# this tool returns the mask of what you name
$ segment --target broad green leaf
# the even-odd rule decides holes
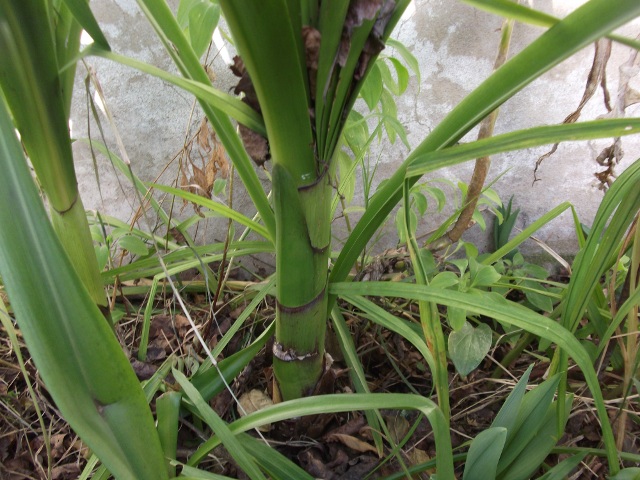
[[[530,374],[533,368],[533,363],[527,369],[509,395],[492,423],[491,427],[503,427],[510,431],[514,427],[522,401],[526,392],[528,382]]]
[[[425,215],[428,207],[428,203],[425,195],[420,192],[421,191],[416,191],[411,194],[418,212],[421,216]]]
[[[502,277],[492,266],[479,264],[474,258],[470,258],[471,287],[487,287],[492,285],[498,281]]]
[[[448,339],[448,347],[449,355],[453,362],[457,370],[461,375],[465,376],[472,372],[485,358],[491,348],[492,338],[492,332],[489,326],[485,324],[480,324],[474,328],[470,323],[465,322],[459,330],[451,332]]]
[[[512,428],[508,432],[505,449],[498,465],[498,472],[501,473],[512,466],[521,453],[532,453],[527,450],[529,443],[539,436],[556,435],[555,412],[550,410],[560,378],[557,374],[543,382],[525,395],[519,409],[517,418]],[[551,430],[547,424],[551,424]]]
[[[447,308],[447,319],[450,326],[454,331],[459,331],[465,327],[466,323],[467,313],[465,309],[451,306]]]
[[[410,52],[406,46],[399,41],[394,39],[390,39],[387,41],[387,45],[394,48],[400,55],[405,62],[410,68],[413,73],[417,76],[417,82],[419,86],[421,82],[419,64],[415,56]]]
[[[543,419],[539,420],[533,426],[538,429],[535,434],[518,456],[504,472],[499,476],[500,480],[528,480],[538,470],[559,440],[557,433],[558,423],[557,415],[559,414],[557,401],[552,403]],[[566,399],[564,411],[569,411],[573,397],[574,396],[570,395]],[[563,432],[568,417],[565,415],[560,422]]]
[[[370,72],[361,89],[360,94],[365,101],[369,109],[370,110],[374,110],[379,101],[382,94],[383,85],[382,82],[382,78],[380,72],[379,62],[376,63]]]
[[[527,300],[536,307],[545,312],[550,313],[553,309],[553,301],[551,297],[540,292],[546,291],[539,283],[528,280],[524,280],[521,285],[526,288],[524,291]]]
[[[636,467],[630,467],[622,470],[613,476],[609,477],[610,480],[637,480],[640,476],[640,468]]]
[[[200,2],[193,8],[189,11],[189,21],[188,30],[191,43],[195,53],[199,58],[203,55],[211,41],[212,36],[220,17],[220,7],[206,0]]]
[[[397,95],[401,95],[405,92],[408,86],[409,75],[408,71],[404,65],[399,61],[392,57],[388,60],[393,64],[396,71],[398,92]]]
[[[160,440],[167,463],[167,468],[171,477],[175,476],[175,466],[171,465],[171,461],[176,459],[178,432],[182,394],[176,391],[170,391],[162,394],[156,400],[156,404],[157,427]]]
[[[463,476],[463,480],[479,480],[494,479],[496,476],[497,465],[504,446],[507,434],[507,429],[500,427],[490,427],[477,435],[472,442],[468,452]]]
[[[148,254],[149,250],[146,244],[139,238],[135,236],[131,235],[124,235],[118,240],[118,244],[122,249],[127,251],[134,255],[140,256],[144,256]]]
[[[430,286],[436,288],[444,289],[455,285],[459,283],[460,279],[455,273],[446,271],[437,274],[430,282]]]

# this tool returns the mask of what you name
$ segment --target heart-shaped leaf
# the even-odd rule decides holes
[[[452,360],[457,371],[462,375],[467,375],[477,367],[485,357],[491,348],[492,339],[491,328],[484,324],[481,324],[475,328],[466,321],[461,329],[450,334],[448,340],[449,355]]]

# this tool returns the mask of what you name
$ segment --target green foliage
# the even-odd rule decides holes
[[[177,19],[178,23],[182,28],[184,33],[189,39],[192,48],[197,57],[201,57],[205,52],[211,41],[212,35],[219,21],[221,12],[220,6],[210,0],[181,0],[178,7],[177,14]]]
[[[163,479],[176,474],[176,436],[179,416],[190,415],[210,433],[182,469],[185,478],[221,478],[194,467],[221,443],[249,478],[309,476],[276,451],[244,434],[249,429],[310,414],[364,410],[374,431],[385,431],[377,409],[416,409],[430,421],[435,441],[438,479],[454,479],[448,387],[447,353],[460,375],[468,375],[484,360],[495,335],[522,330],[556,348],[551,377],[526,393],[531,368],[514,388],[490,428],[476,436],[468,449],[465,478],[528,479],[546,459],[563,431],[572,403],[566,376],[569,356],[582,372],[601,425],[604,448],[612,478],[631,478],[638,469],[620,469],[615,441],[594,363],[618,328],[637,331],[639,237],[637,231],[627,236],[640,209],[640,162],[633,163],[611,186],[576,260],[568,288],[555,287],[541,268],[527,263],[514,249],[534,232],[570,206],[562,204],[509,240],[517,215],[488,189],[482,202],[502,218],[496,229],[496,251],[483,257],[472,244],[460,243],[455,251],[465,258],[453,258],[449,251],[441,263],[416,240],[416,228],[432,203],[439,212],[447,203],[442,189],[419,180],[425,173],[487,155],[566,140],[583,140],[639,133],[640,119],[628,118],[533,128],[464,144],[457,144],[480,120],[535,79],[588,44],[640,14],[640,6],[634,0],[620,0],[614,10],[606,0],[592,0],[561,21],[521,8],[509,13],[551,27],[475,89],[408,156],[400,168],[371,195],[375,170],[367,156],[374,139],[409,143],[393,97],[407,91],[412,73],[420,80],[415,57],[402,44],[387,38],[409,2],[399,0],[378,23],[379,10],[355,23],[348,10],[358,2],[232,1],[181,0],[176,17],[164,2],[138,0],[184,79],[112,52],[86,3],[76,0],[59,3],[57,12],[74,25],[67,36],[52,31],[50,2],[28,0],[23,10],[10,3],[0,8],[3,95],[0,107],[0,204],[16,207],[0,209],[0,270],[15,316],[40,373],[63,415],[105,465],[94,477],[143,478]],[[128,286],[153,298],[161,285],[189,268],[197,268],[206,280],[200,290],[210,293],[225,280],[214,274],[208,264],[243,255],[276,251],[276,277],[256,286],[245,309],[206,360],[169,360],[142,389],[116,339],[72,267],[70,249],[65,254],[40,203],[13,128],[15,123],[54,211],[64,211],[78,196],[66,128],[73,75],[67,64],[78,56],[80,27],[89,31],[96,43],[83,53],[100,55],[157,76],[195,95],[225,148],[259,213],[251,219],[216,201],[167,186],[143,184],[117,155],[108,155],[115,166],[128,177],[141,197],[147,197],[151,187],[197,205],[206,212],[176,223],[154,198],[149,201],[167,233],[146,232],[110,218],[94,216],[84,234],[95,241],[96,267],[107,285],[151,277],[151,286]],[[335,300],[339,297],[360,311],[365,319],[398,334],[416,348],[431,372],[439,403],[419,395],[370,393],[365,373]],[[286,401],[227,423],[206,403],[238,376],[276,331],[274,371]],[[402,282],[345,282],[358,258],[402,198],[396,224],[411,260],[412,279]],[[212,87],[201,61],[222,10],[251,80],[259,110]],[[313,390],[324,366],[324,335],[330,313],[358,394],[300,398]],[[363,166],[364,212],[329,271],[331,221],[340,201],[345,214],[352,205],[357,167]],[[231,118],[268,139],[273,157],[273,203],[266,195]],[[221,362],[215,360],[266,296],[275,291],[277,318],[258,338]],[[187,235],[190,227],[211,216],[225,217],[261,238],[199,246]],[[419,324],[397,317],[366,297],[386,297],[418,302]],[[625,341],[625,396],[636,384],[638,350],[635,337]],[[605,277],[620,294],[625,286],[628,277],[631,290],[617,310],[607,312]],[[321,35],[316,63],[308,61],[302,26],[315,28]],[[137,356],[144,361],[153,301],[147,302]],[[548,471],[543,478],[566,476],[582,458],[577,454]],[[156,402],[157,429],[148,403],[156,393],[172,389],[163,382],[170,371],[181,389],[162,394]],[[398,56],[370,54],[370,36],[393,47]],[[131,254],[132,263],[114,268],[117,251]],[[511,2],[479,2],[504,13]],[[441,238],[455,219],[455,213],[432,237]],[[60,240],[65,241],[64,221],[53,218]],[[351,48],[340,53],[346,23]],[[352,110],[359,95],[369,114]],[[451,331],[446,345],[442,319],[445,314]],[[377,451],[385,450],[381,434],[375,433]],[[597,351],[581,339],[599,339]],[[90,141],[96,149],[107,153],[106,146]],[[213,192],[219,194],[226,186],[219,181]],[[474,218],[484,228],[483,217],[477,212]],[[464,198],[466,185],[456,185]]]
[[[456,369],[461,375],[465,376],[472,372],[484,360],[492,345],[492,330],[487,324],[480,324],[476,327],[465,321],[461,327],[451,332],[448,338],[448,351]]]

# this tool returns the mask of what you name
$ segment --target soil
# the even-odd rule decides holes
[[[436,453],[430,424],[416,412],[384,410],[380,413],[388,425],[388,437],[380,456],[375,446],[374,435],[362,412],[324,415],[276,424],[268,431],[259,433],[273,446],[316,478],[340,480],[385,478],[402,472],[428,462]],[[6,332],[0,330],[0,479],[13,480],[50,478],[54,480],[76,479],[87,463],[89,451],[63,420],[43,385],[24,345],[21,350],[36,399],[34,403]],[[530,385],[541,382],[549,364],[527,352],[505,371],[498,365],[510,345],[500,344],[475,371],[463,379],[450,368],[451,438],[455,450],[488,427],[518,379],[531,363],[535,365],[530,377]],[[401,337],[361,319],[356,312],[344,311],[372,392],[415,393],[429,397],[433,396],[431,376],[422,357]],[[129,313],[118,324],[117,333],[139,379],[149,378],[171,354],[181,358],[186,366],[202,361],[185,316],[160,314],[152,318],[148,353],[145,363],[135,359],[141,321],[131,303]],[[273,382],[270,348],[269,343],[231,384],[232,392],[225,390],[209,402],[222,418],[230,421],[239,416],[234,399],[250,394],[271,398]],[[571,385],[577,390],[574,408],[560,446],[601,448],[600,431],[579,372],[572,372]],[[327,349],[333,360],[328,381],[323,383],[323,393],[347,393],[355,390],[334,334],[330,331]],[[274,318],[273,305],[266,303],[224,349],[223,358],[239,350]],[[180,428],[178,460],[185,461],[209,432],[201,430],[186,416]],[[209,345],[215,346],[244,308],[244,304],[235,305],[229,295],[226,306],[217,314],[217,324],[212,325]],[[225,451],[219,448],[199,467],[234,478],[246,478]],[[606,459],[588,456],[571,478],[589,479],[604,478],[607,473]],[[192,316],[202,325],[210,320],[203,295],[191,295]],[[624,451],[638,454],[640,429],[636,421],[629,425]],[[388,302],[383,307],[417,322],[416,305]],[[604,386],[620,384],[620,377],[608,371],[602,378]],[[545,462],[550,466],[565,458],[566,454],[551,454]],[[431,470],[418,468],[411,478],[427,479]],[[396,456],[391,453],[391,446],[406,438]],[[455,471],[461,479],[462,464]],[[41,424],[36,406],[41,410]],[[48,440],[51,452],[44,447]]]

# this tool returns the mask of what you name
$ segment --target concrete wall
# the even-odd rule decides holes
[[[415,146],[458,102],[491,73],[500,35],[501,19],[452,0],[420,0],[413,3],[394,35],[406,44],[419,60],[422,78],[421,86],[413,78],[405,95],[397,100],[400,120],[406,127],[411,145]],[[177,178],[177,157],[187,137],[197,129],[200,112],[189,95],[156,79],[117,64],[93,58],[88,60],[96,71],[135,172],[144,179],[170,183]],[[539,181],[533,184],[533,169],[536,159],[548,149],[540,148],[498,156],[493,159],[489,181],[501,176],[494,187],[506,201],[513,194],[515,203],[522,211],[519,226],[527,225],[558,204],[568,200],[574,204],[583,223],[590,224],[603,194],[592,173],[602,169],[593,161],[606,142],[562,144],[554,156],[543,163],[538,173]],[[503,106],[496,124],[496,134],[537,125],[559,123],[579,104],[594,53],[591,46],[546,74]],[[114,50],[172,71],[176,70],[133,0],[93,0],[92,6]],[[90,153],[84,145],[76,145],[77,167],[81,190],[86,206],[128,221],[137,202],[127,181],[118,178],[107,159],[99,156],[100,196]],[[570,214],[565,214],[538,234],[539,238],[564,255],[571,255],[576,249]],[[80,66],[76,88],[71,128],[75,137],[85,137],[89,121],[92,137],[100,138],[95,122],[87,113],[83,70]],[[376,183],[390,173],[409,153],[398,141],[394,146],[384,142],[372,150],[372,159],[380,162]],[[618,67],[629,59],[630,49],[614,44],[606,78],[613,98],[618,94]],[[528,0],[531,6],[562,17],[583,2],[576,0]],[[217,77],[214,85],[227,92],[234,81],[221,54],[213,48],[212,67]],[[517,53],[543,32],[540,28],[516,25],[510,53]],[[447,178],[468,182],[474,165],[470,164],[437,172],[428,179]],[[640,138],[625,138],[623,142],[625,157],[618,171],[640,156]],[[593,119],[605,112],[600,90],[583,110],[582,120]],[[210,220],[205,230],[199,231],[203,239],[221,238],[225,222]],[[233,206],[251,215],[251,205],[239,192]],[[420,230],[424,232],[436,227],[439,215],[421,219]],[[640,32],[640,21],[636,20],[621,31],[633,37]],[[394,245],[396,240],[393,223],[380,247]],[[488,244],[476,228],[465,236],[483,246]],[[112,132],[102,116],[108,142],[115,149]],[[627,115],[638,116],[638,106],[627,109]],[[531,255],[540,250],[533,243],[526,249]],[[640,82],[636,76],[631,84],[640,91]],[[476,133],[472,132],[465,140],[474,139]],[[241,192],[237,181],[235,191]]]

